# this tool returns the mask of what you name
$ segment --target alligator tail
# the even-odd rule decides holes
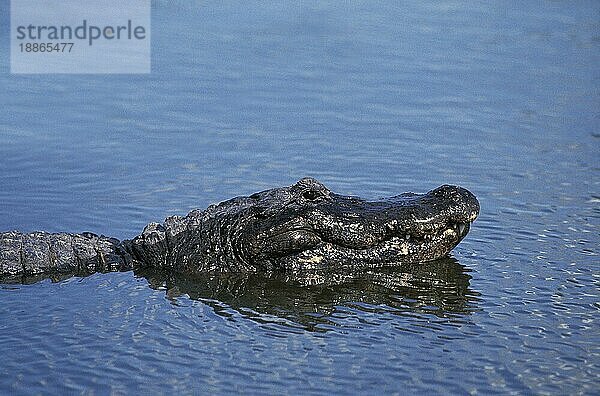
[[[6,279],[39,275],[63,274],[86,275],[96,272],[121,271],[132,269],[134,260],[119,240],[90,233],[75,234],[67,233],[53,233],[41,232],[23,233],[16,231],[0,233],[0,279]]]

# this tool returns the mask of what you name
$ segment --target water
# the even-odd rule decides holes
[[[375,198],[410,191],[423,192],[445,183],[459,184],[476,193],[483,213],[450,259],[415,269],[398,269],[327,280],[318,285],[256,275],[200,278],[193,281],[149,273],[117,273],[0,287],[0,344],[3,356],[0,375],[1,393],[71,392],[120,393],[138,392],[363,393],[595,394],[600,387],[599,285],[600,151],[600,8],[596,2],[420,2],[411,4],[358,2],[278,3],[197,3],[156,1],[153,5],[153,74],[136,76],[9,75],[7,61],[0,64],[0,230],[92,231],[123,238],[137,234],[145,223],[238,195],[287,184],[310,174],[337,192]],[[2,59],[8,54],[6,29],[2,28]],[[6,3],[1,3],[1,26],[8,24]]]

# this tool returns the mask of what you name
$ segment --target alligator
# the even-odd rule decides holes
[[[214,204],[203,210],[193,210],[185,216],[170,216],[162,223],[150,223],[133,239],[120,241],[116,239],[91,233],[0,232],[0,275],[2,279],[45,274],[90,274],[96,272],[123,271],[139,268],[154,268],[186,275],[219,272],[298,271],[341,268],[350,269],[364,269],[430,261],[444,257],[466,236],[479,213],[479,204],[472,192],[458,186],[444,185],[424,194],[406,193],[380,200],[368,201],[355,197],[335,194],[315,178],[304,178],[290,186],[268,190]]]

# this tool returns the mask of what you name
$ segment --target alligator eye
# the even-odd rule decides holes
[[[302,195],[303,198],[308,200],[313,201],[323,196],[323,195],[320,191],[316,190],[307,190],[303,192]]]

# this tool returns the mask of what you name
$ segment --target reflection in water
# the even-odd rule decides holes
[[[454,258],[448,257],[437,261],[396,267],[386,267],[361,271],[340,270],[320,271],[308,271],[294,274],[278,272],[264,273],[209,273],[191,276],[147,268],[134,270],[135,275],[146,279],[152,289],[165,291],[167,297],[176,305],[181,304],[183,295],[211,306],[218,315],[229,317],[238,314],[261,323],[274,323],[316,331],[324,330],[320,325],[336,325],[336,319],[342,318],[354,309],[364,313],[388,313],[400,315],[432,315],[443,317],[467,315],[476,310],[479,293],[469,288],[471,277],[467,269]],[[2,283],[32,284],[49,278],[53,282],[59,282],[75,276],[87,276],[87,274],[70,274],[29,276],[2,280]]]
[[[407,267],[373,269],[358,273],[316,272],[298,274],[268,273],[233,273],[209,274],[192,277],[146,269],[136,271],[136,275],[144,277],[152,289],[165,290],[167,297],[177,303],[181,296],[185,295],[211,306],[217,314],[230,317],[232,309],[247,318],[263,323],[277,323],[294,326],[299,325],[308,330],[322,331],[319,325],[335,324],[334,318],[341,307],[370,312],[382,311],[398,314],[432,314],[437,316],[464,315],[475,310],[478,293],[469,288],[470,275],[466,274],[466,269],[453,258],[446,258],[441,260]]]

